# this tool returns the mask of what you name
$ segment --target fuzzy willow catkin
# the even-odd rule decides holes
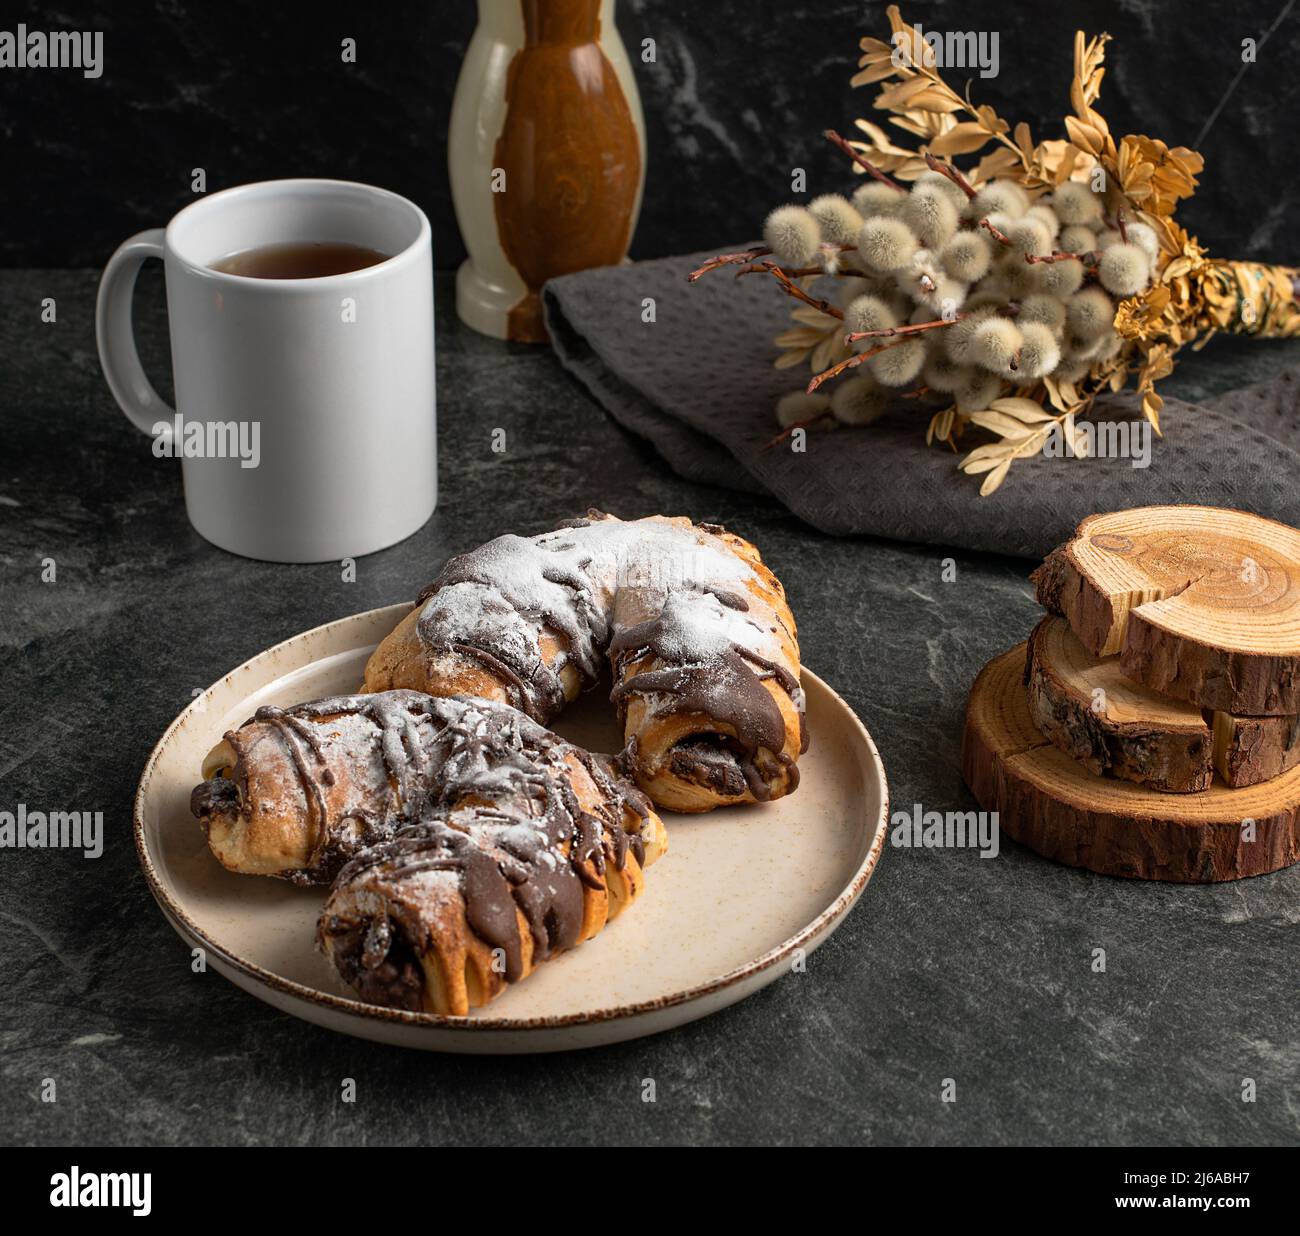
[[[902,220],[889,216],[878,216],[866,221],[858,234],[857,249],[868,271],[886,273],[902,269],[917,253],[919,246],[916,236]]]
[[[818,226],[822,238],[832,244],[851,244],[862,226],[863,218],[857,209],[842,195],[826,194],[815,199],[809,204],[808,211]]]
[[[830,398],[830,407],[835,419],[842,424],[853,426],[865,425],[876,419],[885,411],[888,401],[888,392],[867,376],[851,377],[836,385]]]
[[[1113,355],[1120,345],[1113,329],[1117,302],[1149,288],[1158,248],[1156,233],[1146,224],[1106,218],[1099,196],[1084,181],[1068,181],[1034,197],[1015,182],[995,179],[968,191],[953,178],[933,169],[922,174],[907,192],[876,180],[858,187],[850,199],[836,193],[777,208],[768,216],[763,237],[778,260],[805,275],[812,265],[837,275],[837,298],[845,335],[866,335],[848,341],[838,368],[850,371],[838,380],[844,392],[822,405],[789,396],[778,407],[783,428],[828,411],[827,422],[862,425],[881,415],[890,394],[914,387],[950,398],[960,413],[981,411],[1002,396],[1048,378],[1077,382],[1103,354]]]
[[[783,206],[770,213],[764,225],[764,240],[775,256],[784,264],[799,267],[811,264],[817,255],[821,239],[821,230],[817,221],[808,210],[797,206]]]
[[[831,410],[831,399],[826,395],[810,394],[805,391],[792,391],[781,397],[778,401],[776,408],[778,423],[784,428],[807,422],[811,419],[827,413]]]

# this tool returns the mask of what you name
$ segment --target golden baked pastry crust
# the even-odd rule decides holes
[[[530,878],[516,885],[521,848],[515,842],[523,821],[544,832],[543,817],[521,815],[515,824],[503,824],[498,806],[467,805],[400,831],[392,841],[367,849],[342,870],[320,915],[317,940],[340,974],[369,1002],[447,1015],[463,1015],[495,998],[545,961],[593,937],[644,892],[644,869],[667,852],[667,835],[658,815],[628,816],[629,807],[614,806],[571,752],[564,777],[575,799],[554,819],[547,841],[532,864]],[[583,855],[573,853],[574,818],[604,818],[603,843]],[[539,887],[541,895],[521,895],[519,890]],[[622,846],[609,845],[622,832]]]
[[[621,760],[642,790],[660,807],[688,813],[777,798],[797,788],[797,759],[806,746],[796,626],[781,585],[751,543],[716,526],[660,516],[626,522],[595,511],[531,539],[507,535],[450,561],[407,617],[381,643],[365,668],[366,691],[406,688],[437,694],[470,693],[511,703],[545,725],[597,678],[602,661],[609,660],[626,744]]]
[[[371,1002],[457,1015],[488,1001],[546,960],[593,936],[643,892],[645,868],[668,848],[663,824],[644,795],[605,760],[571,745],[506,704],[462,697],[442,698],[406,691],[327,698],[288,709],[266,708],[225,737],[205,762],[206,780],[192,792],[192,810],[204,822],[214,854],[230,869],[317,885],[338,876],[318,923],[318,942],[345,980]]]

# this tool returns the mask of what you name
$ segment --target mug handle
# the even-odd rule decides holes
[[[110,390],[125,415],[143,432],[154,435],[156,425],[165,424],[166,428],[161,436],[169,445],[173,435],[174,411],[158,394],[145,374],[139,359],[132,328],[132,299],[138,273],[145,260],[164,257],[164,229],[151,229],[140,233],[124,242],[110,258],[99,285],[96,308],[96,336],[101,367]]]

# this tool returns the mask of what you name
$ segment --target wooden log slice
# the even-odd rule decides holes
[[[1153,690],[1218,711],[1256,716],[1300,714],[1300,530],[1242,512],[1202,506],[1159,506],[1092,515],[1081,522],[1073,539],[1053,552],[1033,576],[1040,604],[1065,617],[1087,650],[1099,657],[1118,653],[1124,673]]]
[[[1267,781],[1300,764],[1300,716],[1248,717],[1216,712],[1212,714],[1213,728],[1214,766],[1219,775],[1229,786],[1244,787]]]
[[[1095,776],[1039,734],[1032,718],[1023,681],[1027,645],[1021,644],[986,665],[971,688],[963,744],[963,773],[975,797],[985,810],[998,812],[1000,831],[1051,859],[1110,875],[1180,882],[1223,881],[1267,873],[1300,861],[1300,766],[1261,785],[1236,790],[1217,783],[1197,794],[1168,795],[1129,782]]]
[[[1026,672],[1029,711],[1040,733],[1095,775],[1116,777],[1165,792],[1182,793],[1203,791],[1213,778],[1211,730],[1199,708],[1149,690],[1123,675],[1118,657],[1098,658],[1089,653],[1061,617],[1047,617],[1041,621],[1029,640]]]
[[[1150,690],[1123,674],[1119,657],[1096,658],[1087,651],[1064,619],[1048,616],[1036,628],[1029,641],[1025,675],[1031,716],[1040,733],[1094,774],[1121,778],[1165,792],[1198,792],[1208,787],[1214,772],[1230,787],[1243,788],[1275,777],[1300,763],[1300,716],[1250,717],[1205,710]]]

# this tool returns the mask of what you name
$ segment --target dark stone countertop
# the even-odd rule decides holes
[[[0,596],[0,804],[105,811],[106,852],[94,862],[70,852],[0,850],[1,1138],[34,1143],[778,1142],[1293,1143],[1300,1128],[1295,971],[1300,869],[1234,884],[1187,888],[1109,879],[1054,865],[1008,842],[993,862],[966,851],[888,849],[861,903],[807,967],[725,1012],[657,1037],[557,1057],[469,1058],[401,1051],[334,1034],[275,1011],[214,973],[191,974],[188,951],[157,911],[138,869],[130,836],[132,795],[148,750],[193,692],[268,645],[326,620],[411,596],[447,555],[507,530],[530,531],[594,505],[628,516],[675,511],[722,522],[754,539],[785,583],[799,622],[805,660],[856,708],[881,747],[895,808],[969,809],[957,764],[964,698],[979,666],[1029,631],[1036,614],[1023,562],[958,552],[956,582],[940,583],[941,549],[817,536],[770,502],[686,484],[612,424],[543,351],[503,346],[459,328],[449,312],[450,281],[441,281],[439,357],[441,501],[434,519],[410,541],[359,562],[356,583],[342,584],[337,566],[268,566],[229,556],[203,542],[184,520],[179,472],[118,414],[100,376],[93,337],[94,272],[12,272],[0,275]],[[1168,391],[1193,398],[1266,376],[1295,351],[1228,342],[1187,358]],[[159,279],[149,277],[136,297],[143,352],[151,374],[167,367]],[[40,323],[40,300],[57,298],[58,324]],[[510,451],[492,454],[490,431],[506,428]],[[57,560],[57,584],[40,582],[42,558]],[[340,1102],[342,1078],[356,1078],[357,1102]],[[57,1079],[57,1103],[40,1101],[44,1077]],[[642,1103],[642,1078],[656,1079],[657,1103]],[[957,1081],[957,1103],[939,1100],[947,1077]],[[1108,955],[1104,975],[1090,968],[1095,947]],[[1255,1079],[1257,1101],[1242,1102],[1243,1078]]]

